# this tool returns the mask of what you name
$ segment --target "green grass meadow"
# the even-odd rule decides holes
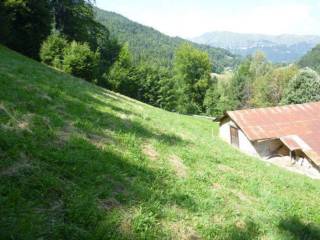
[[[166,112],[101,88],[48,67],[0,46],[0,239],[264,239],[306,239],[320,239],[320,182],[279,168],[243,154],[218,138],[218,124],[207,120]]]

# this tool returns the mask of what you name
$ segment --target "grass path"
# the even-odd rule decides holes
[[[0,239],[320,239],[320,182],[297,174],[291,173],[240,153],[220,140],[217,135],[218,125],[209,121],[167,112],[102,89],[52,69],[0,47],[0,220]]]

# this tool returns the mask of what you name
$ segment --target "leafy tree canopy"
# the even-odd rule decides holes
[[[200,113],[204,111],[203,104],[204,98],[207,90],[210,86],[210,82],[211,63],[208,54],[197,49],[193,47],[189,44],[184,44],[177,50],[175,58],[174,65],[175,80],[178,87],[179,95],[178,111],[185,113]]]
[[[320,44],[319,44],[304,56],[299,62],[299,66],[303,67],[307,67],[311,68],[319,73],[320,73]]]
[[[320,101],[320,77],[316,72],[309,68],[308,68],[301,70],[298,74],[298,75],[291,79],[285,92],[283,101],[281,101],[285,104],[297,104],[315,101]]]
[[[7,46],[32,58],[38,59],[40,46],[43,40],[50,34],[52,17],[48,0],[2,0],[0,5],[1,23],[0,41]]]
[[[89,45],[86,43],[82,44],[74,41],[64,50],[63,69],[64,71],[73,75],[84,79],[88,81],[93,81],[97,76],[98,64],[100,56],[98,52],[91,51]]]

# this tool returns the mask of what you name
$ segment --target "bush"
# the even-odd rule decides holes
[[[84,79],[88,81],[94,81],[97,76],[100,56],[98,52],[91,51],[89,45],[86,43],[78,43],[74,41],[64,50],[63,69],[65,72]]]
[[[306,68],[302,70],[292,79],[291,79],[285,92],[284,97],[282,102],[285,104],[297,104],[315,101],[320,101],[320,78],[318,74],[314,71],[309,68]]]
[[[41,47],[40,54],[41,61],[46,64],[61,69],[64,55],[64,49],[68,47],[68,43],[66,39],[60,34],[58,32],[54,32],[56,33],[51,34],[43,43]]]

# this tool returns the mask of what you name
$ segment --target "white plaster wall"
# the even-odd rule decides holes
[[[239,143],[239,149],[244,152],[251,155],[255,156],[259,156],[263,158],[269,157],[273,152],[279,148],[282,144],[280,140],[270,140],[259,142],[251,142],[246,136],[241,129],[237,128],[236,124],[230,119],[226,119],[225,121],[221,123],[219,131],[220,137],[224,140],[230,144],[231,144],[230,127],[235,127],[238,129]]]
[[[221,138],[230,144],[231,143],[230,128],[231,121],[229,120],[226,121],[222,123],[221,124],[219,130],[219,134]]]
[[[239,140],[239,149],[244,152],[248,154],[254,155],[258,155],[257,151],[256,151],[254,146],[248,139],[242,131],[242,130],[239,129],[237,127],[231,119],[228,119],[221,123],[219,130],[219,134],[221,138],[230,144],[231,144],[230,127],[236,127],[238,130]]]
[[[238,129],[239,141],[239,146],[240,150],[248,154],[256,156],[259,155],[256,149],[255,148],[254,144],[249,140],[243,132],[242,130]]]

